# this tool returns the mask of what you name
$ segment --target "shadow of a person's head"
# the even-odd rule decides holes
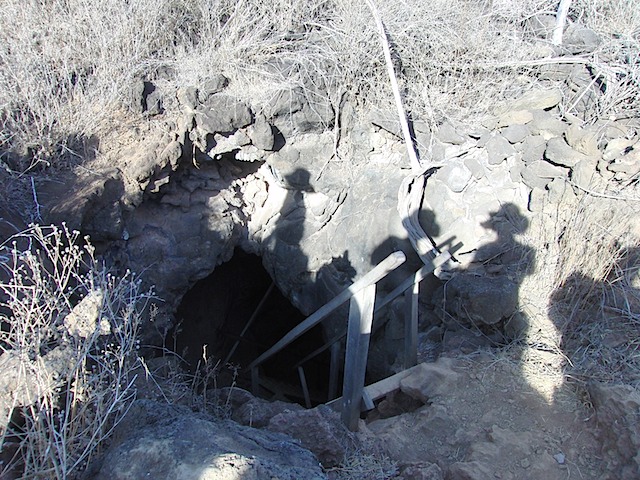
[[[497,233],[500,238],[511,238],[515,235],[525,233],[529,226],[529,221],[520,211],[519,207],[512,203],[505,203],[496,211],[490,213],[490,218],[481,224],[482,227],[493,230]]]
[[[314,190],[311,184],[311,180],[309,171],[303,168],[296,168],[294,171],[284,176],[285,183],[287,188],[300,191],[311,192]]]
[[[476,250],[474,257],[474,262],[492,268],[499,272],[508,269],[514,275],[521,277],[533,273],[535,258],[535,252],[529,247],[519,242],[516,237],[526,232],[529,227],[529,221],[521,212],[517,205],[510,203],[505,203],[497,210],[490,213],[490,218],[480,225],[486,229],[496,232],[497,237],[494,241],[485,244]]]

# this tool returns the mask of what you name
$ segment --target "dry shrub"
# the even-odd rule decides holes
[[[512,349],[526,379],[551,401],[557,401],[561,386],[568,381],[581,387],[590,380],[623,383],[640,387],[640,222],[637,215],[638,202],[637,185],[620,186],[614,179],[607,181],[599,177],[589,192],[568,186],[561,201],[545,203],[541,211],[531,217],[530,229],[518,240],[535,250],[535,271],[524,278],[520,289],[520,305],[528,326],[521,342]]]
[[[341,465],[330,470],[331,478],[337,480],[385,480],[395,478],[398,473],[398,464],[382,453],[373,453],[366,451],[354,451],[346,456]]]
[[[135,102],[131,87],[149,79],[170,99],[179,86],[200,86],[215,74],[222,73],[231,78],[230,92],[257,105],[266,105],[281,92],[299,87],[313,100],[336,109],[344,93],[354,102],[384,109],[392,104],[387,74],[372,16],[365,3],[353,0],[277,0],[270,2],[223,0],[142,0],[127,2],[115,0],[4,0],[0,5],[0,158],[11,163],[11,154],[28,156],[29,163],[13,161],[12,168],[21,169],[81,157],[88,141],[115,121]],[[437,0],[427,6],[420,0],[376,2],[393,46],[408,105],[412,115],[436,122],[444,118],[467,118],[489,112],[500,98],[516,96],[540,82],[537,68],[549,60],[548,44],[527,30],[527,20],[539,13],[553,13],[557,3],[546,0],[493,1]],[[637,11],[630,0],[584,0],[575,4],[570,17],[598,30],[605,39],[602,49],[583,60],[593,66],[601,82],[606,79],[607,89],[596,89],[599,113],[637,112],[638,72]]]
[[[631,118],[637,116],[640,111],[640,10],[634,0],[574,0],[570,12],[572,20],[580,23],[598,32],[601,42],[598,48],[589,58],[589,65],[592,71],[593,83],[591,89],[598,95],[594,95],[593,115],[597,118],[608,117],[612,115]]]
[[[2,299],[0,343],[0,376],[2,384],[0,436],[0,449],[3,453],[0,477],[20,474],[22,478],[74,478],[82,470],[128,409],[135,396],[133,368],[137,365],[137,333],[142,311],[150,296],[140,291],[140,281],[130,273],[121,278],[115,277],[97,261],[89,241],[81,244],[78,232],[71,232],[66,228],[35,226],[13,238],[13,245],[2,244],[0,295]]]
[[[640,278],[638,274],[638,263],[640,248],[640,234],[637,223],[636,205],[622,200],[598,198],[585,195],[578,203],[560,237],[559,244],[561,254],[556,275],[555,289],[550,298],[549,313],[562,336],[561,347],[570,360],[569,374],[582,379],[597,379],[603,381],[617,381],[640,386]]]

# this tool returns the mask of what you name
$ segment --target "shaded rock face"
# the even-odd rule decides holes
[[[509,318],[514,312],[518,306],[518,285],[504,277],[489,277],[479,278],[475,275],[461,274],[455,277],[447,284],[446,297],[446,308],[457,318],[475,326],[494,325]]]
[[[127,144],[114,156],[117,166],[101,164],[62,184],[53,183],[41,191],[48,221],[63,220],[91,235],[109,261],[142,273],[163,300],[166,316],[158,316],[146,332],[147,338],[162,336],[175,325],[174,313],[187,291],[232,256],[236,248],[258,255],[279,290],[304,316],[313,312],[395,250],[403,250],[410,260],[380,284],[379,291],[389,291],[419,266],[397,212],[397,193],[408,166],[396,123],[376,114],[367,119],[355,118],[352,107],[342,109],[340,136],[330,130],[336,123],[332,110],[313,104],[302,91],[285,92],[270,105],[259,109],[228,96],[223,77],[204,88],[179,90],[172,101],[181,112],[178,120],[144,132],[145,149]],[[454,249],[456,263],[436,273],[441,281],[450,283],[433,295],[423,294],[423,304],[440,312],[428,326],[454,332],[451,316],[464,325],[501,330],[516,317],[519,282],[532,271],[535,258],[518,242],[529,221],[546,203],[556,207],[582,189],[597,189],[604,179],[626,184],[637,180],[639,147],[631,125],[584,127],[575,119],[561,119],[557,105],[563,96],[556,90],[537,90],[509,104],[496,106],[495,116],[476,126],[444,124],[435,133],[418,120],[414,128],[424,156],[428,153],[438,167],[429,172],[420,215],[421,223],[436,245]],[[398,325],[373,327],[385,340],[385,347],[398,344]],[[327,336],[345,328],[345,308],[325,322]],[[380,362],[382,371],[397,360],[394,352]],[[586,86],[577,71],[572,81]]]
[[[93,478],[97,480],[136,480],[141,478],[198,480],[209,479],[260,479],[277,478],[285,480],[321,480],[326,478],[316,458],[289,436],[241,426],[231,421],[213,421],[180,409],[149,401],[138,401],[133,406],[127,421],[120,425],[115,435],[115,440],[105,454],[101,465]]]
[[[229,399],[231,418],[242,425],[265,429],[274,432],[285,434],[298,440],[303,447],[311,451],[325,468],[334,467],[343,462],[346,456],[360,446],[361,439],[347,429],[337,412],[324,405],[320,405],[312,409],[303,409],[300,405],[278,401],[271,402],[266,400],[254,397],[248,392],[240,389],[227,387],[220,392]]]
[[[335,467],[343,461],[348,451],[354,448],[356,441],[354,435],[347,430],[338,413],[326,406],[322,405],[310,410],[294,410],[280,413],[271,418],[266,428],[271,431],[285,433],[299,439],[304,447],[313,452],[325,467]]]
[[[372,126],[344,134],[343,160],[337,158],[333,132],[325,131],[333,123],[332,113],[310,105],[306,97],[296,90],[261,113],[223,93],[225,83],[217,82],[213,94],[185,90],[176,93],[182,116],[172,129],[145,132],[146,150],[128,145],[116,154],[119,170],[103,165],[89,173],[42,189],[47,202],[47,220],[64,221],[92,236],[107,256],[123,267],[141,272],[164,300],[168,310],[174,310],[187,290],[232,256],[235,246],[260,255],[266,268],[281,290],[305,315],[312,312],[398,247],[413,255],[396,210],[397,190],[404,175],[402,155],[384,145],[373,145],[368,138]],[[377,155],[374,162],[368,161],[371,153]]]
[[[279,99],[271,107],[258,110],[226,95],[224,81],[217,81],[207,90],[182,89],[172,101],[182,112],[177,121],[156,130],[141,131],[145,142],[136,146],[133,140],[111,155],[112,164],[103,163],[61,183],[53,182],[41,192],[47,203],[47,220],[64,221],[90,235],[107,262],[138,272],[162,300],[156,315],[143,326],[143,343],[157,344],[180,327],[182,312],[178,310],[188,293],[240,250],[257,255],[278,289],[302,315],[308,316],[394,251],[402,249],[410,260],[378,287],[381,292],[390,290],[419,266],[396,209],[398,189],[405,175],[404,149],[396,136],[373,124],[359,124],[352,118],[342,118],[354,129],[342,132],[339,146],[332,131],[333,112],[314,107],[300,91]],[[199,345],[177,345],[180,354],[185,346],[190,347],[191,363],[199,361],[203,345],[219,341],[221,326],[237,337],[251,313],[241,301],[253,279],[231,280],[201,294],[219,299],[201,308],[203,323],[190,334],[199,337]],[[276,333],[283,334],[292,324],[262,316],[258,321],[270,335],[255,335],[260,342],[273,344]],[[323,323],[325,338],[343,330],[348,309],[346,305]],[[230,309],[247,311],[232,325],[223,321]],[[252,355],[230,359],[247,365]],[[322,376],[310,374],[309,383],[324,381]],[[216,353],[228,354],[230,341]],[[386,359],[381,361],[381,372],[387,368]],[[230,296],[238,301],[228,306]]]

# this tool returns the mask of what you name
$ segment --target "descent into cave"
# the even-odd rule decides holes
[[[242,370],[305,318],[273,284],[272,278],[264,268],[260,257],[237,248],[231,260],[217,267],[210,275],[196,283],[184,296],[176,312],[176,326],[171,334],[175,352],[183,358],[189,370],[193,373],[203,361],[204,356],[239,369],[240,375],[236,380],[241,387],[248,388],[249,372]],[[302,394],[297,371],[292,367],[305,356],[323,345],[324,339],[322,327],[318,325],[264,364],[262,375],[266,380],[261,394],[266,397],[300,402]],[[329,366],[327,356],[320,355],[305,365],[306,379],[313,398],[326,402]]]

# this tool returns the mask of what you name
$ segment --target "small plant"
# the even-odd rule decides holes
[[[207,347],[206,344],[203,348],[202,358],[198,363],[190,380],[191,406],[194,410],[207,412],[218,418],[227,419],[231,417],[232,413],[231,399],[238,375],[239,371],[239,367],[235,365],[231,364],[222,365],[221,360],[217,360],[207,355]],[[221,390],[222,384],[229,384],[229,388],[225,390]]]
[[[13,238],[11,243],[0,246],[1,273],[0,296],[2,300],[0,342],[0,381],[4,390],[1,398],[0,451],[13,453],[0,463],[0,477],[19,474],[23,478],[72,479],[80,473],[126,413],[135,396],[133,369],[137,366],[138,332],[142,312],[151,296],[141,291],[141,282],[130,272],[119,278],[98,262],[87,238],[82,243],[78,232],[63,228],[34,226]]]
[[[398,473],[398,468],[397,463],[381,453],[371,453],[356,451],[346,457],[341,465],[331,470],[333,474],[332,478],[339,480],[387,480],[395,477]]]

